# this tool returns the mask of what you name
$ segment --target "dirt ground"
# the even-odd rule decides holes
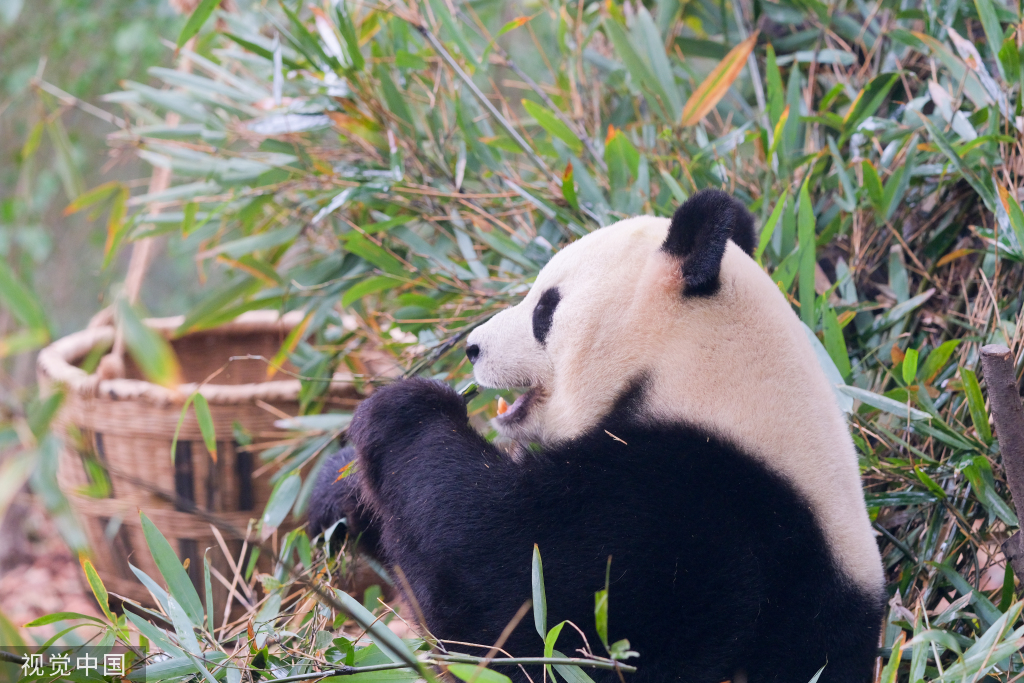
[[[14,625],[19,628],[26,643],[42,642],[55,632],[53,625],[25,629],[24,624],[43,615],[63,611],[99,616],[100,612],[82,577],[82,571],[77,560],[68,549],[56,529],[34,497],[27,493],[20,493],[0,526],[0,612]]]

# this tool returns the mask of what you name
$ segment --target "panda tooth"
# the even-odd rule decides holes
[[[497,406],[497,411],[498,415],[504,415],[508,410],[508,405],[504,398],[499,396]]]

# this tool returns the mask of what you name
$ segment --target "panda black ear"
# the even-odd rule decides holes
[[[756,239],[754,231],[753,217],[741,203],[724,191],[712,189],[704,189],[695,194],[676,210],[671,222],[667,238],[662,245],[662,250],[680,259],[685,283],[685,295],[709,295],[717,292],[721,263],[727,242],[730,238],[749,255],[753,253]]]

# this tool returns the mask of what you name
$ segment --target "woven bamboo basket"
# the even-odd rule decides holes
[[[147,548],[138,511],[144,511],[189,565],[189,575],[203,597],[203,555],[207,548],[216,575],[212,583],[216,616],[223,614],[229,592],[216,573],[232,581],[244,541],[220,530],[232,558],[226,558],[208,520],[187,511],[184,499],[244,532],[251,519],[261,515],[272,488],[270,478],[275,469],[264,466],[257,454],[260,444],[282,438],[273,422],[298,413],[299,381],[278,372],[276,379],[267,380],[267,363],[257,359],[227,361],[232,357],[258,355],[270,360],[277,353],[286,335],[300,322],[301,316],[254,310],[221,327],[172,338],[183,318],[150,319],[146,323],[169,338],[181,364],[184,383],[174,391],[145,381],[130,358],[125,359],[126,378],[102,380],[77,366],[96,349],[111,346],[116,332],[111,326],[93,327],[58,340],[39,354],[37,368],[43,391],[62,390],[67,394],[54,426],[63,439],[58,480],[89,537],[94,565],[111,592],[151,605],[150,595],[129,569],[129,562],[159,581],[159,573]],[[170,450],[183,403],[206,378],[224,366],[224,370],[198,391],[208,399],[217,435],[217,456],[215,461],[207,451],[191,408],[182,424],[173,463]],[[337,374],[328,389],[328,398],[335,407],[351,410],[359,398],[351,383]],[[95,498],[81,493],[91,482],[89,463],[105,468],[110,482],[109,498]],[[247,448],[234,441],[236,423],[255,438]],[[176,503],[158,494],[156,490],[176,494]]]

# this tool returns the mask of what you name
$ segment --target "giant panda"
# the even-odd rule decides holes
[[[871,679],[884,607],[884,572],[864,504],[855,451],[844,419],[800,323],[779,289],[750,256],[755,243],[752,217],[740,203],[722,191],[704,189],[678,208],[671,220],[646,216],[624,220],[577,239],[552,257],[522,301],[473,330],[465,347],[479,385],[523,392],[493,423],[499,433],[519,446],[510,453],[500,450],[469,426],[463,400],[444,383],[412,378],[379,389],[358,407],[348,433],[351,443],[325,466],[312,497],[310,528],[314,534],[345,516],[351,533],[364,533],[387,568],[400,568],[428,630],[444,641],[492,645],[531,592],[531,554],[536,543],[543,558],[549,625],[569,619],[583,631],[593,652],[605,655],[594,627],[594,594],[609,580],[609,641],[626,638],[638,654],[633,682],[719,683],[723,681],[806,683],[823,667],[820,682],[862,683]],[[544,646],[532,623],[519,623],[502,648],[513,656],[539,656]],[[557,647],[568,653],[584,646],[582,636],[565,628]],[[338,481],[337,471],[356,458],[357,474]],[[619,681],[618,673],[596,672],[596,680]]]

